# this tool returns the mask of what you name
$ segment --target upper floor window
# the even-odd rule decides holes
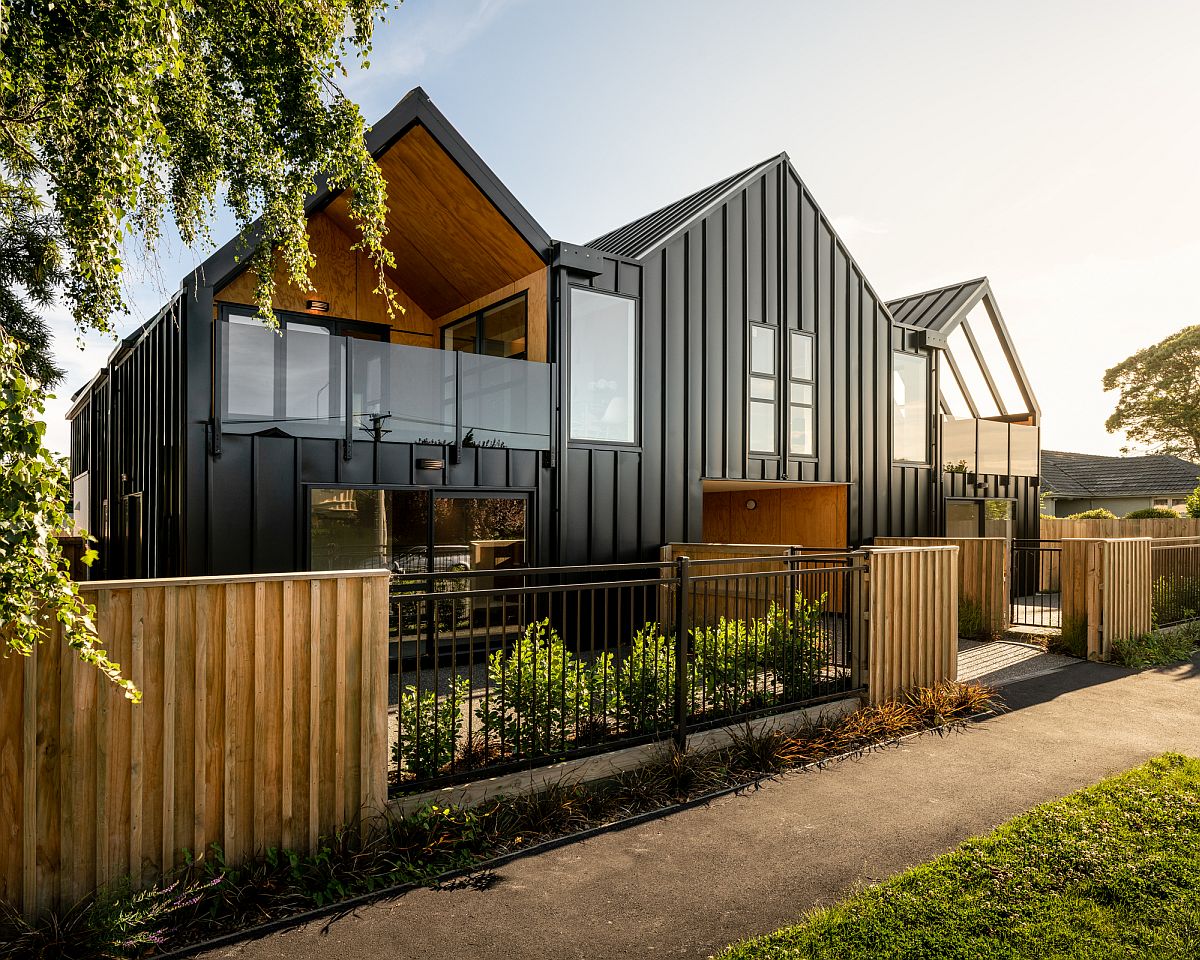
[[[527,295],[522,293],[517,296],[464,317],[442,328],[442,349],[512,359],[525,359],[527,351]]]
[[[637,389],[637,323],[635,302],[629,298],[573,286],[571,290],[570,321],[570,439],[632,444],[637,442],[638,394]]]
[[[777,407],[778,395],[778,355],[775,328],[759,324],[750,324],[749,410],[749,447],[751,453],[778,455]]]
[[[928,359],[924,356],[898,352],[893,352],[893,460],[900,462],[924,464],[929,462],[929,376]]]
[[[789,379],[789,447],[791,455],[803,457],[815,456],[814,424],[814,369],[813,336],[809,334],[794,331],[790,334],[791,340]]]

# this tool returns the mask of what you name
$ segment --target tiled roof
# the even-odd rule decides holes
[[[619,256],[636,259],[643,256],[681,227],[692,221],[742,182],[779,160],[781,156],[775,156],[747,168],[590,241],[586,246]]]
[[[1192,491],[1200,482],[1200,465],[1170,455],[1155,455],[1136,457],[1114,457],[1044,450],[1041,454],[1041,482],[1043,489],[1061,497],[1092,497],[1178,495]]]
[[[887,306],[895,321],[938,331],[944,329],[959,311],[987,281],[986,276],[977,279],[911,295],[887,302]]]

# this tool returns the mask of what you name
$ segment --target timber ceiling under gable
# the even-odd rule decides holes
[[[438,317],[546,266],[542,259],[437,142],[425,127],[416,123],[377,159],[388,188],[387,244],[395,256],[396,268],[389,272],[403,290],[430,316]],[[358,237],[349,215],[348,194],[342,193],[329,204],[328,213],[349,236]]]

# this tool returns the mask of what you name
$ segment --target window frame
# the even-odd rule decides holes
[[[640,297],[603,289],[580,283],[567,283],[565,338],[563,357],[566,374],[563,380],[562,395],[566,402],[562,429],[568,445],[579,448],[608,448],[635,451],[642,450],[644,393],[642,372],[644,368],[644,343]],[[634,363],[632,372],[634,409],[633,419],[634,440],[626,441],[573,437],[571,419],[573,399],[574,371],[573,367],[574,323],[573,297],[575,290],[626,300],[633,304]]]
[[[788,371],[787,386],[788,390],[787,403],[787,446],[789,459],[811,461],[816,460],[818,451],[816,406],[818,397],[817,386],[817,361],[815,345],[816,335],[812,332],[796,329],[788,331],[788,342],[787,361]],[[811,410],[811,429],[810,433],[811,453],[798,453],[792,449],[791,439],[792,433],[792,423],[791,419],[793,406]],[[804,338],[808,343],[811,368],[809,380],[794,375],[795,338]],[[793,383],[811,387],[811,400],[809,404],[793,402],[791,388]]]
[[[892,347],[888,371],[887,387],[889,403],[888,429],[890,459],[893,465],[909,467],[928,468],[932,467],[932,443],[933,435],[930,422],[931,400],[933,393],[933,386],[931,382],[932,367],[929,354]],[[896,370],[895,359],[898,355],[920,360],[925,366],[925,451],[923,460],[902,459],[897,456],[896,445],[896,422],[897,406],[895,396],[895,380]]]
[[[780,388],[781,346],[780,329],[777,325],[750,320],[747,324],[745,367],[746,374],[745,441],[747,456],[762,459],[778,459],[782,457],[780,442]],[[774,448],[768,451],[753,446],[752,416],[755,404],[770,405],[772,409],[772,433]],[[773,371],[770,375],[754,371],[753,344],[755,327],[770,331],[775,344],[772,353]],[[770,382],[773,387],[773,399],[753,397],[753,385],[756,380]]]
[[[464,314],[456,319],[441,325],[438,329],[437,348],[454,352],[465,352],[452,350],[446,346],[446,334],[450,329],[460,326],[469,321],[474,321],[475,325],[474,346],[476,355],[483,355],[482,346],[484,342],[483,329],[483,321],[484,315],[518,300],[523,302],[525,309],[524,325],[525,333],[525,349],[522,355],[506,358],[511,359],[529,360],[529,290],[522,290],[510,296]]]

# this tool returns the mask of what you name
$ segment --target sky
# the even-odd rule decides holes
[[[369,71],[355,71],[343,85],[369,123],[418,84],[553,238],[580,243],[784,149],[876,290],[887,299],[987,274],[1043,411],[1043,448],[1117,455],[1125,440],[1103,429],[1116,397],[1100,388],[1105,368],[1197,320],[1182,295],[1200,270],[1200,185],[1196,157],[1200,139],[1200,4],[1193,2],[864,2],[654,0],[408,0],[379,28]],[[130,265],[128,331],[154,312],[209,250],[186,249],[170,232],[148,260]],[[49,410],[48,440],[61,453],[67,448],[66,400],[102,365],[115,343],[95,334],[80,341],[64,313],[52,316],[58,358],[68,374]],[[212,230],[217,243],[232,235],[227,217]]]

